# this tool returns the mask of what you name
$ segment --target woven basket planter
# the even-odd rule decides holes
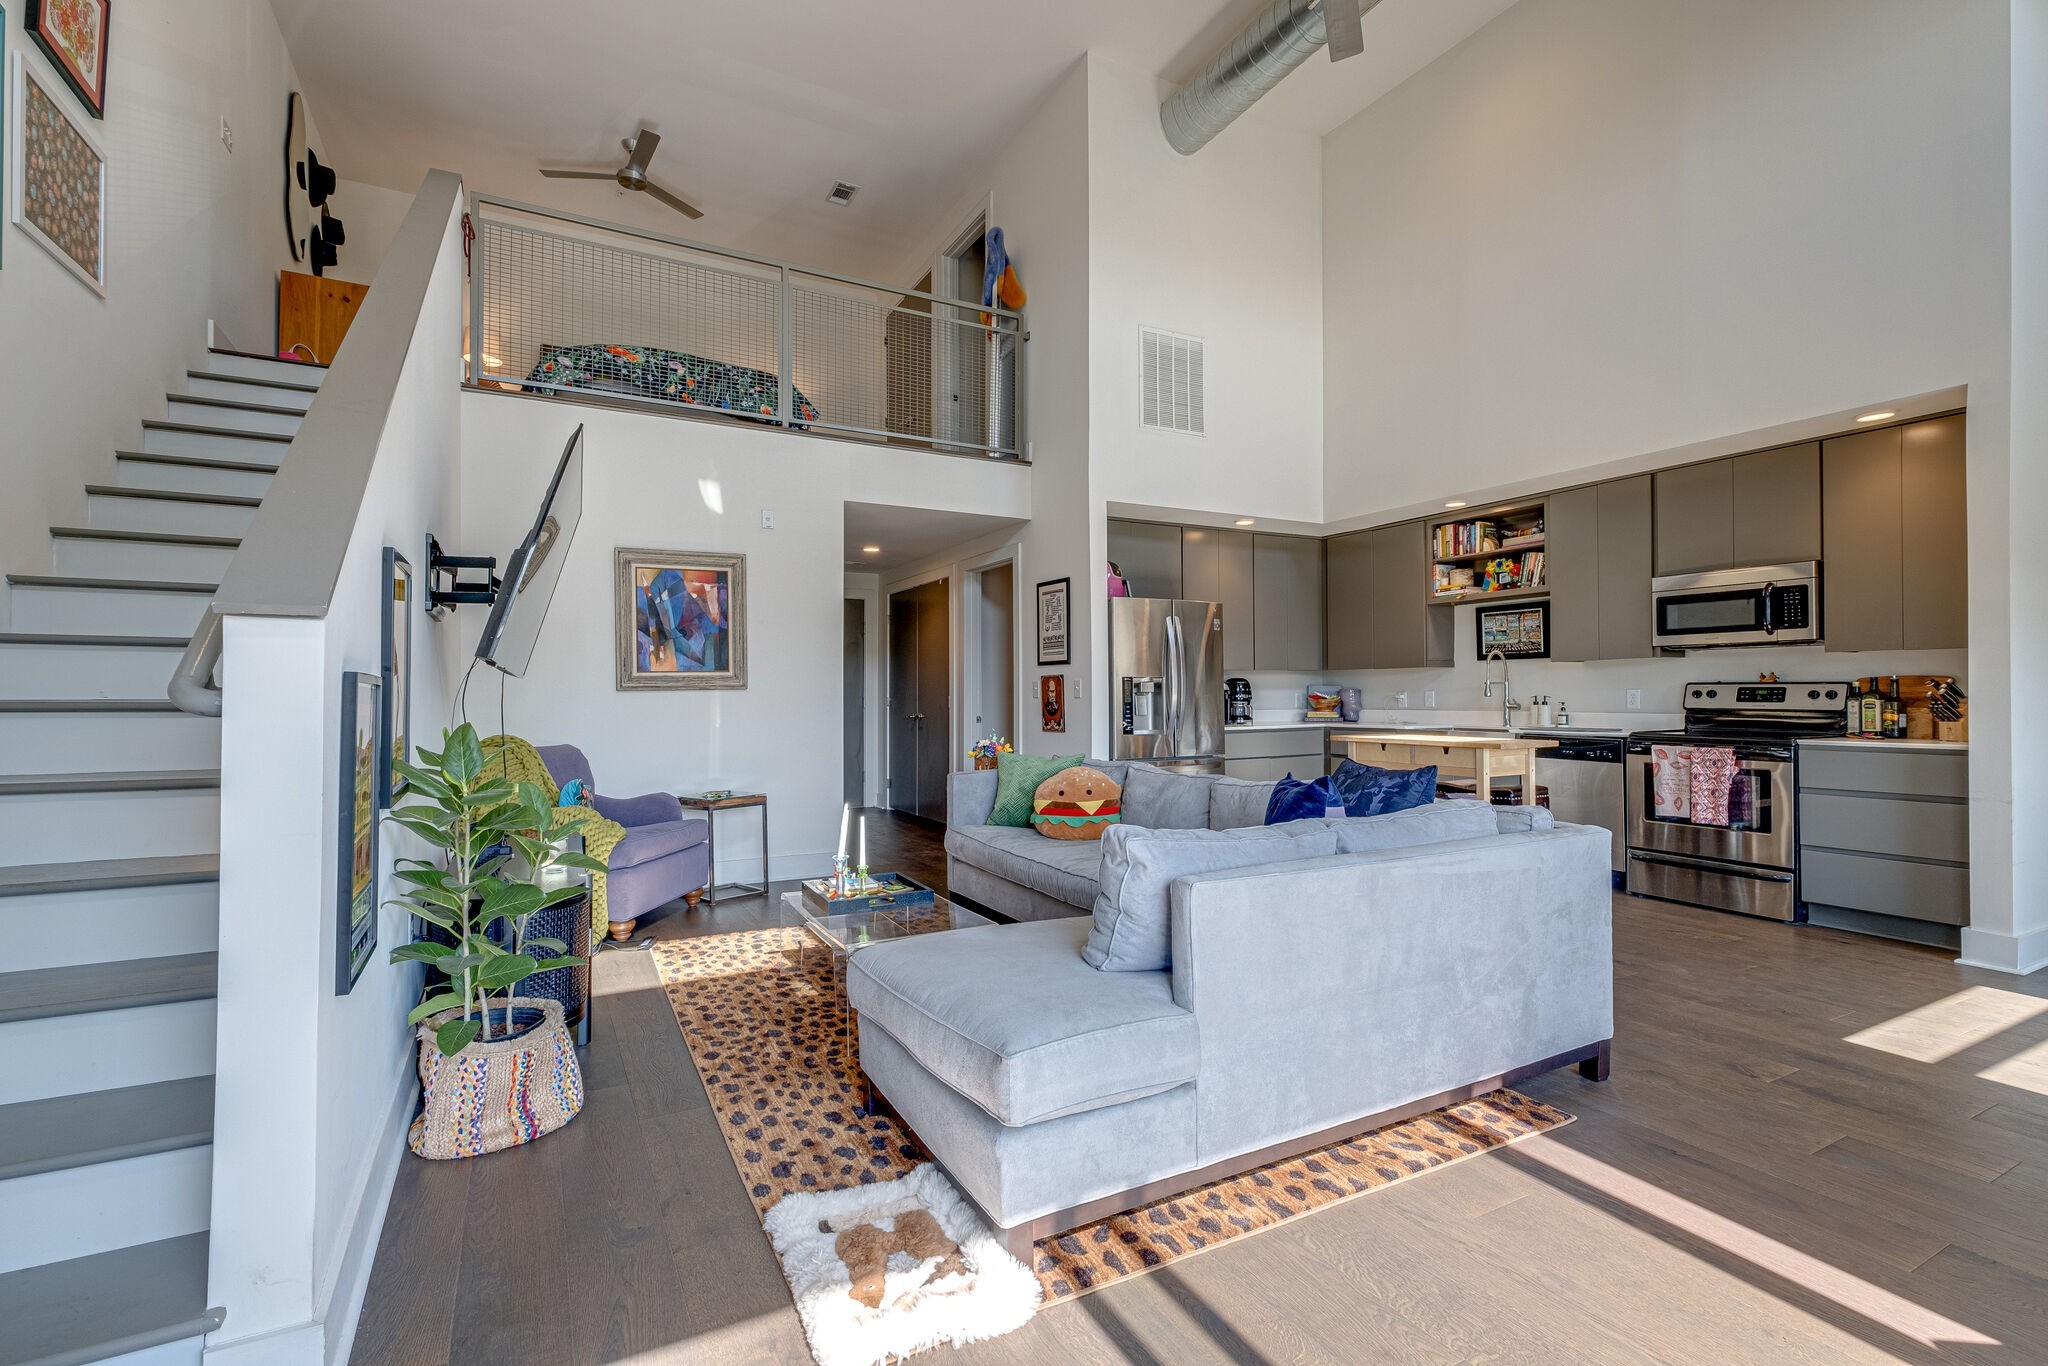
[[[529,1142],[568,1123],[582,1109],[583,1091],[580,1070],[561,1004],[553,1000],[520,997],[510,1001],[513,1028],[524,1030],[509,1039],[476,1040],[451,1057],[441,1053],[434,1039],[438,1026],[461,1015],[461,1010],[449,1010],[428,1018],[419,1025],[419,1070],[423,1091],[422,1112],[410,1128],[409,1141],[412,1152],[429,1159],[472,1157]],[[502,1008],[494,1011],[494,1023],[505,1014]]]

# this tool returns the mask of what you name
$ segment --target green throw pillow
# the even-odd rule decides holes
[[[997,796],[987,824],[1020,827],[1029,827],[1036,790],[1044,780],[1065,769],[1080,764],[1084,756],[1077,754],[1066,756],[1043,756],[1014,753],[998,754],[998,777]]]

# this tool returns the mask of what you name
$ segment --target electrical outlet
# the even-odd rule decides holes
[[[1424,707],[1428,709],[1433,709],[1437,706],[1436,697],[1436,691],[1427,689],[1424,693]]]
[[[224,115],[220,123],[220,140],[228,152],[232,154],[234,147],[234,138],[233,131]]]
[[[761,528],[767,530],[773,530],[775,525],[773,511],[766,509],[761,510],[760,522]]]
[[[1626,689],[1625,705],[1628,711],[1640,711],[1642,704],[1642,690],[1637,688]]]
[[[1396,693],[1394,699],[1397,708],[1406,709],[1409,705],[1409,695],[1406,691]]]

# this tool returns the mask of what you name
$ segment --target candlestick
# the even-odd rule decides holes
[[[832,863],[833,871],[831,883],[832,894],[835,899],[846,897],[849,893],[849,864],[846,855],[842,852],[833,856]]]
[[[865,815],[860,818],[859,827],[859,865],[865,879],[865,871],[868,865],[865,823]]]
[[[851,808],[849,802],[842,807],[842,817],[837,846],[837,856],[843,861],[847,853],[848,826]]]

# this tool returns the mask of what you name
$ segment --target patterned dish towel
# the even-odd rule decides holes
[[[1739,770],[1739,761],[1733,749],[1721,746],[1700,746],[1691,751],[1690,780],[1691,820],[1694,824],[1721,827],[1730,826],[1730,798]]]
[[[1653,815],[1660,820],[1686,821],[1691,819],[1692,791],[1692,761],[1693,751],[1691,747],[1658,744],[1651,748]]]

